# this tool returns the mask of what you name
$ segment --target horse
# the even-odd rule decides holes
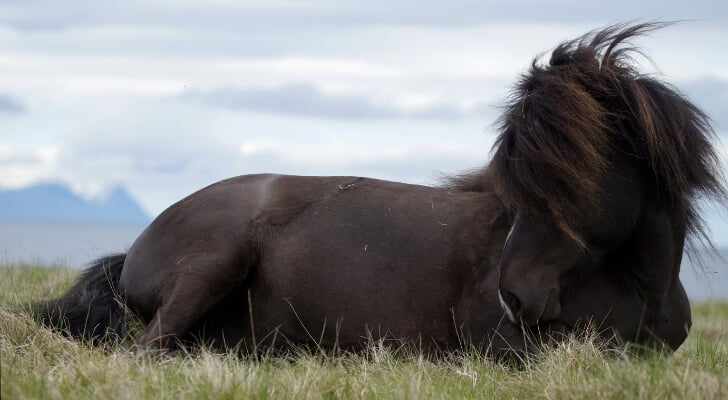
[[[691,322],[689,302],[678,275],[684,247],[709,240],[699,215],[700,199],[725,200],[727,196],[709,117],[670,85],[638,71],[628,41],[663,27],[665,23],[615,24],[557,45],[546,63],[537,57],[521,77],[503,110],[490,160],[484,167],[450,177],[437,186],[423,186],[359,177],[316,177],[267,174],[240,176],[217,182],[185,197],[161,213],[124,253],[98,259],[63,296],[36,305],[42,323],[77,338],[100,344],[127,331],[129,312],[145,324],[133,341],[140,349],[169,351],[202,343],[220,351],[235,349],[248,354],[308,345],[323,350],[363,349],[372,341],[397,340],[412,344],[424,352],[456,350],[468,346],[496,358],[525,352],[593,326],[610,343],[627,343],[670,351],[678,348],[689,333]]]

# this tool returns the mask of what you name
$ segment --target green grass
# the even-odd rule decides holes
[[[672,356],[654,355],[635,359],[613,350],[605,350],[594,340],[572,340],[528,363],[519,369],[485,360],[475,354],[461,354],[430,361],[417,355],[373,345],[363,354],[330,357],[303,351],[293,357],[253,359],[204,351],[192,356],[160,357],[136,354],[123,345],[101,349],[71,341],[40,327],[23,311],[32,300],[51,297],[69,286],[78,272],[63,269],[13,265],[0,267],[0,398],[5,399],[45,398],[194,399],[266,399],[409,398],[413,399],[472,398],[521,399],[527,398],[692,399],[728,398],[728,302],[693,304],[694,326],[686,343]]]

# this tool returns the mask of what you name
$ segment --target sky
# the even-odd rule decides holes
[[[728,157],[728,3],[719,1],[460,1],[333,1],[129,0],[122,2],[92,0],[1,0],[0,5],[0,189],[18,188],[40,182],[61,181],[86,198],[104,197],[114,186],[123,185],[152,217],[188,193],[224,178],[243,174],[269,172],[306,175],[354,175],[425,184],[434,184],[439,176],[486,164],[494,137],[493,123],[512,85],[536,55],[547,52],[560,42],[614,22],[670,20],[684,21],[636,42],[651,60],[642,60],[642,69],[671,82],[711,115],[722,144],[718,145],[724,160]],[[714,212],[706,215],[718,243],[728,246],[728,221]]]

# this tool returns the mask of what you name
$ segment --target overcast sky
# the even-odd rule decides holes
[[[510,87],[535,55],[549,50],[557,43],[610,23],[634,20],[686,20],[638,42],[664,76],[710,113],[723,140],[722,153],[728,159],[728,3],[717,1],[437,1],[301,1],[153,0],[116,2],[93,0],[3,0],[0,4],[0,189],[15,188],[42,181],[62,181],[86,197],[101,196],[114,185],[124,185],[152,216],[186,194],[224,177],[259,172],[329,175],[360,175],[418,183],[434,183],[440,172],[454,172],[485,164],[493,137],[491,125]],[[725,219],[710,222],[721,235],[718,241],[728,243]],[[646,61],[644,71],[656,71]]]

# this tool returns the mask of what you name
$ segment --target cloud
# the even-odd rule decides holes
[[[0,145],[0,168],[3,172],[0,182],[0,187],[18,187],[27,185],[39,181],[52,180],[58,177],[57,168],[58,163],[59,148],[52,146],[46,146],[38,148],[19,148],[11,146]]]
[[[488,156],[490,137],[483,132],[488,122],[477,118],[466,118],[457,120],[384,118],[378,119],[316,118],[284,117],[279,114],[259,112],[246,113],[215,107],[203,107],[192,101],[170,101],[166,98],[151,98],[128,103],[100,102],[89,104],[82,118],[74,117],[72,127],[62,120],[41,119],[49,124],[30,127],[19,123],[17,128],[36,138],[24,144],[0,144],[0,170],[9,172],[0,176],[0,187],[17,187],[40,181],[54,180],[70,184],[77,193],[92,197],[111,185],[122,185],[128,188],[151,214],[157,213],[184,196],[215,181],[237,175],[266,172],[311,175],[359,175],[418,183],[433,182],[439,171],[455,172],[483,164]],[[53,145],[42,153],[36,150],[37,142],[48,142]],[[33,132],[55,132],[51,138],[42,139]]]
[[[21,102],[10,96],[4,94],[0,94],[0,113],[4,113],[17,114],[25,112],[25,106]]]
[[[293,1],[218,1],[188,0],[172,4],[165,0],[131,0],[115,3],[80,0],[68,0],[61,2],[50,0],[5,0],[0,7],[1,21],[25,29],[57,29],[73,25],[108,24],[134,24],[183,25],[197,28],[204,27],[232,30],[271,30],[310,28],[337,28],[367,25],[468,26],[497,23],[550,21],[560,23],[571,23],[587,21],[616,21],[657,16],[666,19],[695,19],[719,26],[725,23],[728,14],[725,2],[710,0],[696,0],[691,2],[650,0],[646,1],[616,0],[609,2],[576,2],[572,0],[551,1],[525,0],[455,1],[421,0],[414,8],[410,0],[400,0],[356,2],[337,2],[322,0],[301,2]]]
[[[373,99],[364,95],[352,94],[326,94],[312,86],[300,84],[269,88],[231,89],[221,89],[202,92],[194,92],[183,95],[184,99],[195,99],[210,105],[234,110],[309,117],[317,117],[337,119],[380,119],[403,118],[430,119],[459,119],[483,111],[480,106],[460,107],[452,104],[438,103],[407,109],[390,104],[378,103]]]

